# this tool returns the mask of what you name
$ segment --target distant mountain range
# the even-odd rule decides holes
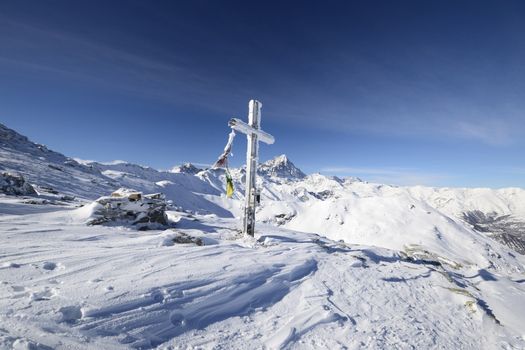
[[[353,177],[340,178],[318,174],[305,175],[285,154],[259,164],[257,182],[261,189],[262,201],[257,210],[257,220],[292,229],[323,234],[329,238],[356,243],[371,244],[402,251],[401,240],[390,239],[393,233],[408,235],[404,242],[422,243],[435,249],[453,251],[457,258],[464,252],[465,246],[454,244],[456,237],[473,231],[495,239],[521,254],[525,254],[525,190],[517,188],[495,189],[480,188],[476,189],[436,188],[418,186],[402,187],[369,183]],[[75,198],[74,202],[79,204],[108,194],[120,187],[127,187],[148,193],[161,192],[178,208],[202,214],[212,214],[222,217],[240,216],[242,212],[245,172],[244,168],[230,169],[236,190],[232,199],[225,197],[225,173],[223,169],[201,169],[191,164],[184,164],[169,171],[164,171],[125,162],[104,163],[92,162],[80,162],[32,141],[0,123],[0,171],[16,172],[25,177],[41,195],[54,195],[58,198]]]

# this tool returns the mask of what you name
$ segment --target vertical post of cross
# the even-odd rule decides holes
[[[273,136],[260,129],[261,119],[261,113],[262,103],[256,100],[250,100],[249,106],[248,124],[236,118],[232,118],[228,123],[231,128],[247,135],[247,148],[246,171],[245,202],[243,224],[243,233],[247,235],[254,236],[255,228],[255,209],[258,202],[259,193],[256,187],[256,178],[258,158],[258,145],[259,141],[269,144],[273,144],[275,140]]]
[[[256,177],[258,157],[258,137],[256,133],[251,133],[247,135],[247,155],[245,203],[244,213],[243,232],[248,235],[254,236],[255,220],[256,194]],[[253,129],[258,130],[260,129],[260,117],[262,105],[258,100],[251,100],[249,103],[248,123]]]

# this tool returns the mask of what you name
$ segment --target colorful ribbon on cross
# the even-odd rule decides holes
[[[231,198],[233,195],[234,191],[233,180],[227,168],[226,170],[226,194],[227,198]]]
[[[226,195],[229,199],[233,196],[234,190],[233,180],[229,171],[228,166],[228,157],[231,153],[232,146],[234,138],[236,134],[233,129],[229,135],[228,140],[223,152],[219,157],[212,167],[213,169],[218,168],[225,168],[226,182]]]
[[[232,130],[229,135],[228,140],[223,152],[219,157],[212,167],[213,168],[227,168],[228,166],[228,157],[231,153],[232,146],[235,135],[236,135],[234,131]]]

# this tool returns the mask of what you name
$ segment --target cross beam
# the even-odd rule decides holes
[[[272,144],[276,141],[273,136],[261,130],[255,129],[249,125],[240,120],[236,118],[232,118],[228,123],[231,128],[242,133],[247,134],[253,134],[257,135],[258,140],[267,144]]]
[[[260,141],[269,144],[273,144],[275,140],[273,136],[265,132],[260,129],[261,119],[261,113],[262,103],[256,100],[251,100],[249,104],[248,125],[237,118],[232,118],[229,122],[229,126],[233,129],[247,135],[247,151],[245,201],[243,225],[243,233],[253,237],[255,225],[255,208],[260,198],[260,194],[256,187],[256,177],[258,157],[258,142]]]

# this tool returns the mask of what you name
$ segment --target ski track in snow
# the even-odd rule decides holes
[[[496,300],[485,299],[482,284],[505,277],[486,272],[456,271],[446,267],[402,259],[398,253],[391,250],[333,242],[320,236],[260,225],[257,241],[240,238],[236,231],[236,220],[199,217],[197,222],[181,221],[176,229],[191,235],[199,234],[209,236],[216,244],[201,246],[182,244],[166,245],[165,241],[174,234],[172,230],[139,232],[119,227],[89,227],[73,222],[63,223],[71,212],[61,210],[53,213],[0,216],[0,230],[3,242],[0,257],[0,325],[0,347],[104,349],[172,347],[181,348],[356,349],[360,348],[383,349],[441,348],[446,349],[521,348],[525,346],[523,339],[497,323],[489,313],[493,304],[499,307]],[[513,302],[524,302],[525,285],[507,279],[505,286],[508,290],[497,289],[491,299],[502,293],[515,293]]]

